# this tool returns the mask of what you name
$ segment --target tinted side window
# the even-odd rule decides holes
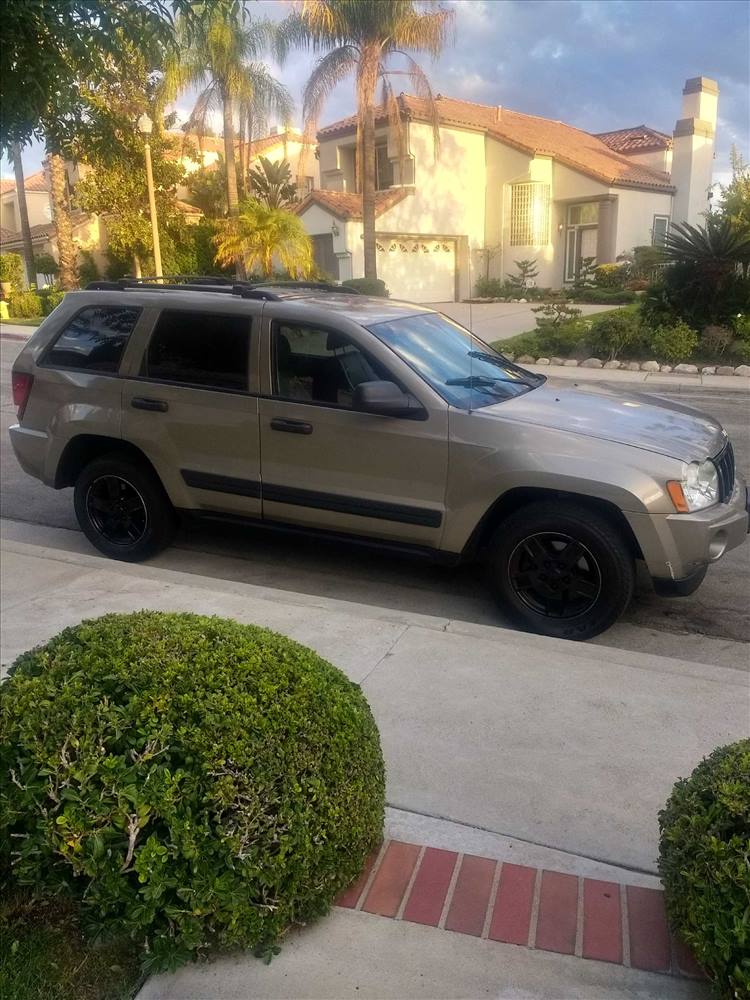
[[[144,362],[142,374],[151,378],[209,388],[243,392],[248,391],[248,359],[251,319],[246,316],[220,315],[167,310],[161,313],[152,336]]]
[[[116,373],[127,341],[134,328],[141,310],[137,308],[112,306],[88,307],[79,313],[61,333],[44,359],[44,364],[48,366],[88,370],[106,373]]]

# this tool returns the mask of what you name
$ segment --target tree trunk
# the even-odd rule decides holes
[[[239,203],[235,160],[233,111],[232,100],[230,96],[225,94],[223,98],[223,131],[227,184],[227,196],[228,214],[231,219],[239,216]],[[235,259],[235,274],[238,280],[244,279],[247,275],[242,258],[239,254]]]
[[[55,222],[59,264],[59,283],[63,290],[72,290],[78,287],[77,262],[77,253],[72,234],[72,225],[66,193],[65,166],[62,156],[58,153],[49,153],[49,162],[51,197],[53,218]]]
[[[23,244],[23,255],[26,268],[28,284],[36,284],[36,270],[28,216],[28,211],[25,190],[25,186],[20,143],[12,143],[11,152],[14,171],[20,226]]]
[[[372,102],[368,102],[362,117],[362,187],[363,223],[364,278],[373,280],[377,278],[376,239],[375,232],[375,201],[376,169],[374,111]]]
[[[138,254],[134,254],[133,258],[134,272],[134,277],[138,278],[142,278],[142,268],[140,258]]]

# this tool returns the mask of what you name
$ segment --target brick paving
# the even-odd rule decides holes
[[[496,861],[492,859],[390,840],[369,858],[361,875],[336,901],[339,906],[521,946],[629,966],[643,971],[667,973],[694,978],[706,978],[687,948],[669,933],[662,890],[616,883]]]

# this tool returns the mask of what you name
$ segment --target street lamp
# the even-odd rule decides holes
[[[152,131],[153,123],[148,114],[144,112],[137,121],[137,127],[144,139],[147,183],[152,231],[155,272],[157,278],[162,278],[162,267],[154,187],[149,137]]]

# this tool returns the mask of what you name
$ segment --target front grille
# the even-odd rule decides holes
[[[735,462],[732,444],[728,441],[724,448],[713,460],[718,472],[719,484],[719,494],[720,502],[727,503],[733,494],[735,477]]]

